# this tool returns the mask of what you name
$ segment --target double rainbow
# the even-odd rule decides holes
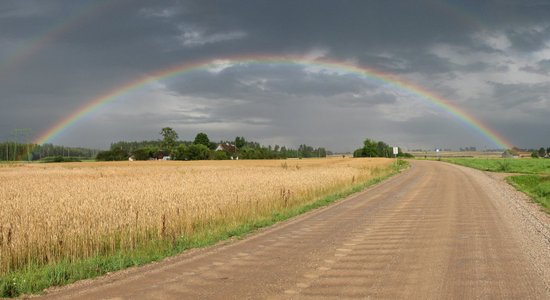
[[[182,75],[193,71],[220,68],[220,62],[227,65],[242,64],[279,65],[300,65],[308,67],[315,67],[342,73],[355,74],[390,86],[426,100],[459,120],[494,144],[497,148],[506,149],[513,147],[503,136],[448,100],[424,88],[385,72],[371,68],[340,61],[325,59],[312,59],[294,56],[248,55],[246,56],[236,56],[219,59],[210,59],[185,63],[159,70],[146,76],[129,81],[124,84],[107,91],[101,95],[90,100],[41,134],[34,141],[38,144],[42,144],[57,137],[85,116],[114,101],[131,91],[138,89],[148,84],[168,78]]]

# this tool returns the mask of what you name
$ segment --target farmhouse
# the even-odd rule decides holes
[[[237,151],[237,147],[234,145],[227,142],[223,143],[221,143],[216,147],[215,151],[222,151],[226,152],[231,160],[236,159],[238,160],[239,158],[240,157],[236,156],[235,155]]]
[[[235,153],[237,151],[237,147],[235,145],[225,142],[227,143],[220,143],[215,150],[216,151],[223,151],[227,152],[231,154]]]

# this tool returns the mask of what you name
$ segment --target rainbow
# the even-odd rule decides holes
[[[198,70],[216,69],[225,65],[250,64],[282,64],[301,65],[307,67],[315,67],[342,73],[355,74],[385,84],[426,100],[451,115],[489,140],[497,147],[503,149],[512,148],[511,144],[497,132],[448,100],[424,88],[385,72],[371,68],[340,61],[327,59],[314,59],[296,56],[248,55],[196,61],[185,63],[159,70],[148,75],[133,80],[109,90],[97,97],[90,100],[54,125],[35,139],[36,144],[42,144],[53,139],[58,136],[85,116],[91,114],[95,111],[129,92],[159,80],[177,76]]]

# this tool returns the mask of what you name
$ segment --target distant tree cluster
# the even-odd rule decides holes
[[[459,151],[464,152],[476,152],[477,150],[477,148],[473,146],[468,147],[460,148],[459,147]]]
[[[211,141],[206,133],[201,132],[197,134],[193,141],[182,141],[178,140],[178,134],[170,127],[161,128],[160,134],[162,139],[155,141],[150,141],[132,142],[122,141],[112,144],[110,150],[99,153],[96,160],[127,160],[130,158],[134,160],[140,160],[163,159],[168,157],[173,160],[215,160],[238,159],[275,159],[296,158],[325,157],[331,153],[322,147],[316,148],[304,144],[300,145],[298,149],[290,149],[280,145],[270,146],[263,146],[256,142],[248,141],[243,136],[238,136],[232,141],[221,141],[217,143]]]
[[[533,149],[530,150],[532,159],[533,158],[550,158],[550,147],[547,147],[546,149],[543,147],[542,147],[537,150]]]
[[[72,147],[60,146],[47,143],[42,145],[11,142],[0,142],[0,161],[16,161],[20,160],[25,161],[35,161],[39,160],[48,161],[70,161],[90,159],[94,159],[100,150],[80,147]]]
[[[364,142],[363,147],[358,149],[353,152],[353,157],[394,157],[393,152],[393,147],[389,146],[389,145],[382,141],[377,141],[367,138]],[[398,150],[398,157],[411,157],[413,156],[407,153],[403,153],[399,147]]]

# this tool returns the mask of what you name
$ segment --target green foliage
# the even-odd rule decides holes
[[[535,158],[535,159],[539,158],[538,152],[534,151],[531,153],[531,158]]]
[[[101,161],[119,161],[128,160],[129,156],[130,156],[128,152],[122,149],[112,149],[114,150],[102,151],[97,154],[96,160]]]
[[[69,162],[80,162],[82,161],[78,158],[76,157],[72,157],[54,156],[49,156],[51,157],[46,157],[40,160],[40,162],[46,163],[50,163]]]
[[[538,150],[538,153],[537,153],[539,157],[543,157],[547,154],[545,149],[546,148],[542,147]]]
[[[163,139],[161,143],[161,147],[163,150],[167,150],[168,152],[172,152],[176,146],[177,144],[178,135],[175,130],[169,127],[166,127],[161,129],[160,133],[163,137]]]
[[[508,159],[505,159],[497,161],[497,165],[498,165],[497,171],[502,172],[508,172],[510,169],[510,160]]]
[[[210,141],[206,133],[201,132],[197,134],[194,140],[193,144],[198,145],[203,145],[207,148],[209,148],[211,146]]]
[[[408,153],[404,153],[400,151],[399,150],[399,155],[398,153],[397,157],[404,158],[414,158],[414,156],[412,154]]]
[[[159,149],[151,148],[139,148],[141,149],[137,149],[132,152],[132,155],[135,160],[148,160],[153,157],[153,154]]]
[[[235,145],[238,149],[242,148],[246,145],[246,141],[244,137],[240,137],[238,135],[235,139]]]
[[[138,149],[145,148],[154,149],[153,152],[157,151],[162,148],[162,141],[158,140],[153,140],[155,141],[120,141],[113,143],[112,143],[110,148],[111,150],[118,149],[122,149],[130,153]]]
[[[183,144],[181,144],[177,146],[177,147],[174,154],[174,159],[177,160],[188,160],[189,154],[188,147]]]
[[[446,158],[443,160],[453,163],[486,171],[499,172],[519,173],[540,174],[550,174],[550,159],[516,159],[500,158],[496,159],[480,158]]]
[[[374,157],[383,156],[378,153],[378,143],[375,141],[370,139],[366,139],[364,142],[364,145],[362,153],[364,157]]]
[[[176,160],[228,159],[232,156],[241,159],[275,159],[325,157],[332,153],[321,147],[315,148],[302,143],[297,150],[278,145],[265,147],[256,142],[248,141],[243,136],[237,136],[234,141],[223,141],[219,142],[232,144],[234,142],[237,149],[235,153],[213,153],[205,151],[204,148],[197,148],[197,145],[202,145],[211,150],[215,149],[218,144],[209,140],[208,135],[202,132],[197,134],[193,142],[189,141],[177,141],[178,135],[171,127],[165,127],[159,132],[165,139],[154,141],[120,141],[111,144],[110,151],[102,151],[95,159],[104,161],[123,160],[127,160],[130,154],[137,160],[146,160],[150,158],[155,158],[159,159],[166,155]]]
[[[231,157],[230,156],[227,152],[223,151],[210,151],[210,154],[209,159],[214,160],[227,160]]]
[[[521,176],[511,176],[506,179],[519,190],[526,193],[533,198],[533,200],[543,206],[550,213],[550,176],[528,175],[523,175]]]
[[[187,149],[187,159],[190,160],[205,160],[209,158],[209,148],[206,146],[202,144],[191,144]]]
[[[366,139],[362,148],[356,149],[353,154],[353,157],[394,157],[393,151],[393,147],[390,146],[384,142],[380,141],[370,140],[372,139]],[[403,154],[399,148],[397,156],[407,158],[413,156],[409,154]]]
[[[54,157],[58,156],[65,157],[75,157],[79,159],[93,159],[100,150],[78,147],[68,147],[55,145],[47,143],[42,145],[17,143],[13,142],[0,142],[0,161],[25,161],[29,160],[34,161],[41,160],[47,157]]]

